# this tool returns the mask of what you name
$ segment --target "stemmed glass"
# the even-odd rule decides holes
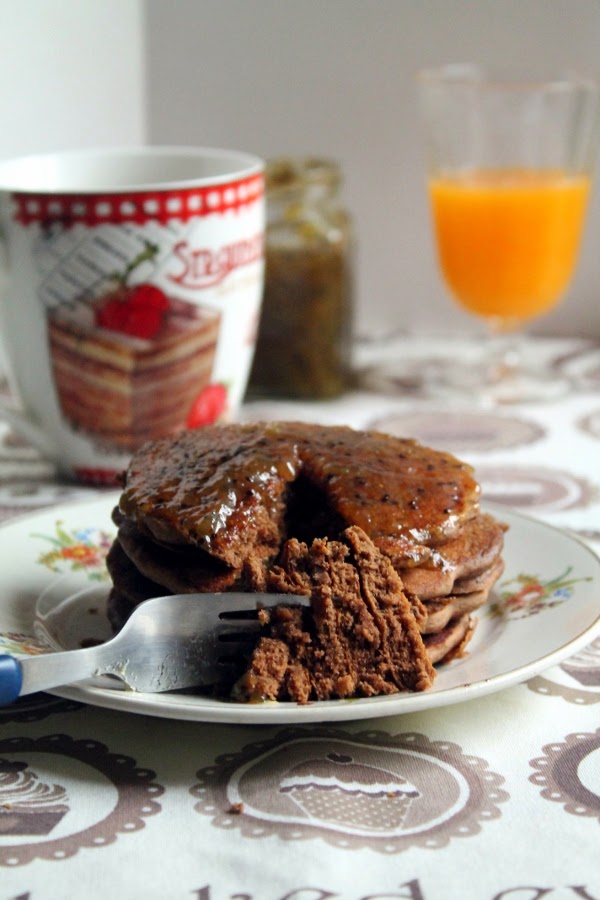
[[[551,80],[521,80],[492,78],[475,65],[453,65],[418,73],[419,100],[426,139],[428,190],[440,268],[449,293],[462,308],[485,323],[491,341],[481,343],[481,359],[465,367],[456,357],[434,373],[437,386],[468,391],[501,402],[521,401],[551,397],[561,388],[551,372],[526,366],[519,355],[517,340],[527,323],[551,310],[564,296],[575,269],[591,187],[592,166],[598,138],[599,92],[595,81],[573,75]]]

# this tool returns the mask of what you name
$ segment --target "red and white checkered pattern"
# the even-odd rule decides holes
[[[16,221],[25,226],[36,223],[41,224],[59,222],[66,228],[79,224],[92,227],[104,224],[144,224],[151,221],[165,224],[174,220],[186,222],[194,218],[239,211],[261,198],[264,192],[264,181],[262,175],[255,175],[248,178],[216,186],[173,190],[161,190],[104,194],[69,194],[17,193],[13,194]]]

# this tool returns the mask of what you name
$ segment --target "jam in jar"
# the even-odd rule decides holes
[[[349,387],[351,367],[352,308],[352,241],[350,217],[339,201],[341,176],[338,164],[330,160],[309,157],[270,160],[266,168],[267,202],[266,258],[265,288],[253,367],[249,385],[249,395],[311,399],[336,397]]]

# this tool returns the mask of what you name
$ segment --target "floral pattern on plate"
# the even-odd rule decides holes
[[[543,581],[539,576],[521,573],[500,585],[499,598],[490,603],[488,610],[488,614],[493,617],[509,615],[513,618],[522,618],[537,614],[545,610],[559,605],[571,597],[575,585],[584,581],[591,581],[591,578],[569,578],[573,570],[573,566],[569,566],[559,576]]]
[[[30,635],[26,634],[14,633],[0,633],[0,653],[7,653],[13,655],[37,655],[49,651],[47,646]]]
[[[41,551],[37,562],[54,572],[74,571],[83,572],[92,580],[105,580],[109,578],[105,563],[106,557],[113,541],[113,535],[103,530],[93,527],[69,529],[64,527],[61,520],[55,522],[55,534],[31,534],[35,538],[39,538],[51,544],[50,550]]]

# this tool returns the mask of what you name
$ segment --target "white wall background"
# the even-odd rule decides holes
[[[354,215],[359,247],[358,262],[357,321],[360,331],[398,326],[436,330],[473,329],[472,320],[452,305],[439,280],[429,228],[414,91],[414,71],[422,65],[461,60],[581,68],[600,75],[600,0],[0,0],[0,157],[69,147],[150,142],[232,146],[270,156],[286,153],[322,153],[338,158],[345,172],[345,198]],[[593,197],[580,265],[569,295],[559,309],[538,323],[537,331],[600,335],[600,178]]]
[[[385,325],[445,329],[472,327],[472,320],[452,305],[439,281],[429,229],[414,92],[414,73],[421,66],[451,61],[578,66],[600,74],[600,0],[168,0],[146,0],[150,141],[240,146],[267,156],[298,152],[330,154],[340,160],[346,175],[346,198],[355,218],[359,244],[358,325],[361,330]],[[548,332],[600,333],[600,189],[595,190],[580,267],[567,301],[537,327]]]
[[[146,137],[144,29],[142,0],[0,0],[0,158],[61,149],[117,144],[134,144],[144,142]]]

